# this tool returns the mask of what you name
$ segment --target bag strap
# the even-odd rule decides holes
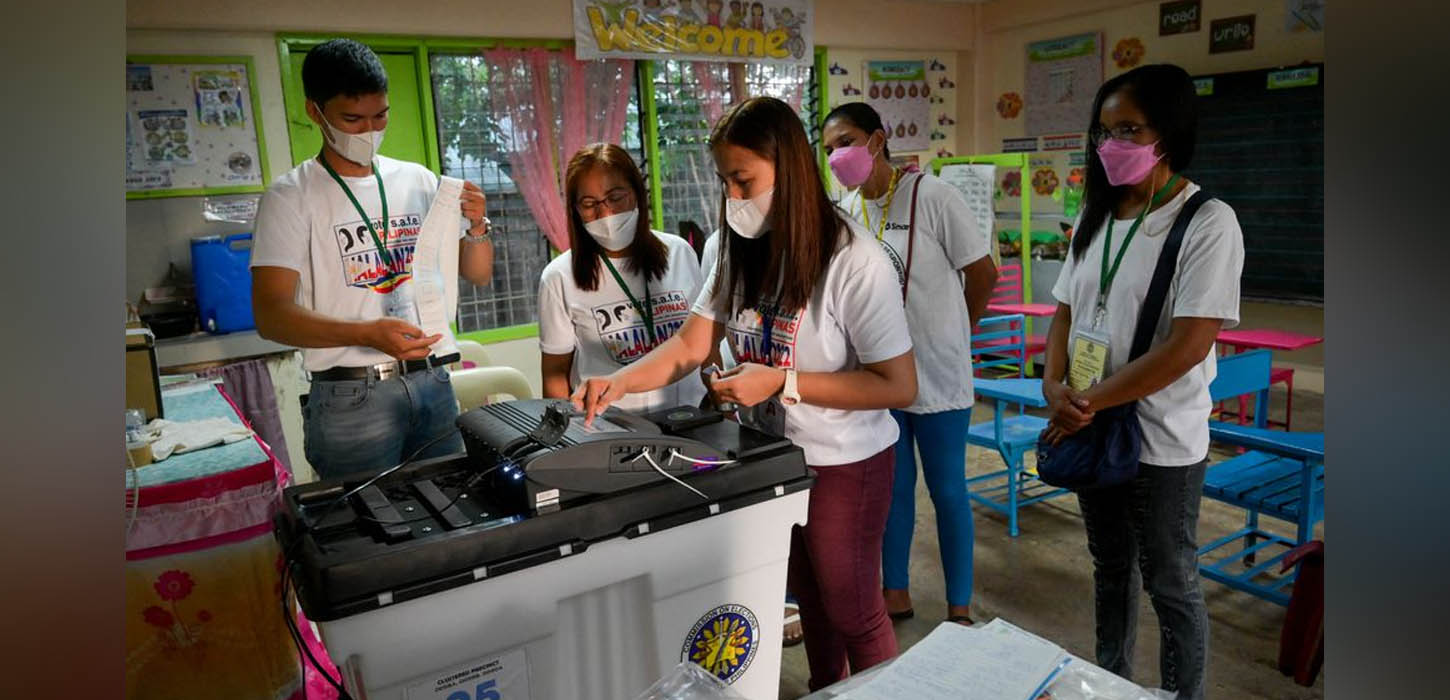
[[[914,251],[914,235],[917,210],[917,201],[920,183],[924,175],[919,175],[914,182],[910,206],[908,238],[908,251],[902,291],[904,303],[906,299],[909,287],[910,275]]]
[[[1177,269],[1178,255],[1189,224],[1201,205],[1212,198],[1201,188],[1184,205],[1177,216],[1161,251],[1137,323],[1128,361],[1132,361],[1146,353],[1150,346],[1166,299],[1168,290]]]

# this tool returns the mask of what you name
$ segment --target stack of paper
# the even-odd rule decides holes
[[[1058,646],[998,619],[983,627],[973,628],[945,622],[869,681],[841,696],[852,700],[938,700],[1034,700],[1071,658]]]

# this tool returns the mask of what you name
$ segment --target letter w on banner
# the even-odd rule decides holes
[[[618,58],[649,59],[675,58],[680,60],[809,64],[813,61],[814,0],[574,0],[575,52],[579,60]]]

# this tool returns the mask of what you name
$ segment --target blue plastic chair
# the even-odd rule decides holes
[[[1268,392],[1271,381],[1271,353],[1265,349],[1217,358],[1218,375],[1209,387],[1213,401],[1249,394],[1255,395],[1254,426],[1210,420],[1210,436],[1216,441],[1248,450],[1240,455],[1212,465],[1206,470],[1203,496],[1243,508],[1247,513],[1244,528],[1199,548],[1200,572],[1204,577],[1286,606],[1295,572],[1275,578],[1274,569],[1296,547],[1311,540],[1314,525],[1323,519],[1324,471],[1323,433],[1270,431],[1266,424]],[[1289,538],[1265,531],[1259,525],[1259,515],[1267,515],[1296,525],[1295,538]],[[1280,553],[1261,562],[1258,555],[1276,546]],[[1231,571],[1230,565],[1242,562],[1243,570]],[[1220,552],[1241,540],[1241,547]]]
[[[1001,455],[1006,466],[1003,470],[966,479],[968,494],[972,501],[1005,515],[1008,520],[1009,536],[1019,535],[1018,508],[1066,494],[1068,490],[1045,485],[1023,467],[1025,454],[1036,448],[1038,436],[1047,426],[1046,419],[1026,414],[1025,406],[1043,407],[1047,404],[1042,395],[1041,380],[1024,378],[1021,355],[1012,356],[1012,350],[1024,350],[1026,340],[1022,314],[983,318],[973,332],[971,354],[976,369],[1012,366],[1016,376],[1003,379],[975,378],[974,385],[977,394],[995,401],[994,419],[971,424],[967,436],[968,444],[995,450]],[[1017,406],[1016,415],[1008,415],[1012,404]],[[994,341],[993,345],[982,345],[979,341]]]

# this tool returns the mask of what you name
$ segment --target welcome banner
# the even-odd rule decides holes
[[[580,60],[616,58],[660,59],[807,64],[813,62],[813,0],[574,0],[575,52]]]

